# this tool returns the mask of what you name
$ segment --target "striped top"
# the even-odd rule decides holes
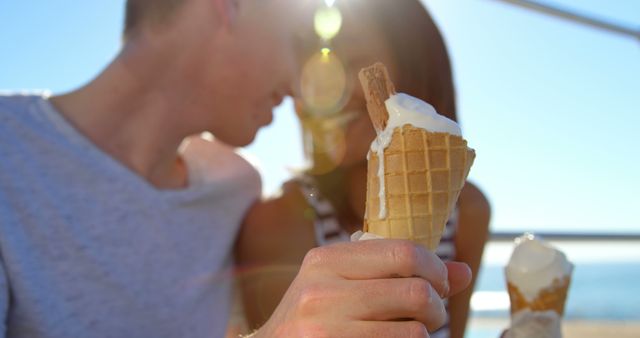
[[[314,224],[316,243],[320,246],[341,242],[350,241],[350,234],[341,228],[335,209],[329,200],[323,197],[316,185],[315,181],[311,176],[305,175],[299,175],[296,180],[309,206],[315,215]],[[456,205],[447,223],[440,243],[435,253],[445,262],[454,260],[456,256],[455,237],[458,224],[458,208]],[[431,338],[450,338],[449,315],[447,312],[447,317],[445,325],[435,332],[429,334]],[[448,298],[444,300],[448,313]]]

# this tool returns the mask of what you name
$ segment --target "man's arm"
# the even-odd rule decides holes
[[[0,338],[4,338],[6,335],[6,324],[9,302],[9,291],[8,280],[5,271],[4,267],[4,263],[0,258]]]

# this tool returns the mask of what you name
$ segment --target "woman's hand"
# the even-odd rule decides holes
[[[462,263],[450,263],[446,265],[433,253],[408,241],[400,240],[372,240],[352,243],[344,243],[313,249],[306,256],[299,273],[271,318],[253,337],[406,337],[428,337],[427,331],[432,331],[444,324],[446,314],[442,298],[459,292],[468,286],[471,276],[469,268]]]

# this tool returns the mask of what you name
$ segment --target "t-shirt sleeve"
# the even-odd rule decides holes
[[[9,302],[9,291],[8,280],[5,271],[4,267],[4,263],[0,259],[0,338],[5,338],[6,334],[6,325],[7,317]]]

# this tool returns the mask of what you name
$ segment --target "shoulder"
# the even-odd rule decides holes
[[[244,262],[257,260],[266,261],[279,261],[283,263],[297,263],[306,252],[315,245],[315,236],[312,219],[307,212],[308,204],[294,182],[284,183],[282,190],[278,195],[262,199],[250,209],[245,220],[239,242],[241,257]]]
[[[474,184],[470,182],[467,182],[461,192],[459,198],[459,203],[461,211],[474,214],[479,217],[483,219],[489,219],[491,211],[490,204],[487,198],[483,192]]]
[[[47,118],[47,93],[19,94],[9,94],[0,92],[0,136],[16,139],[37,135],[41,135],[48,130]]]
[[[8,114],[12,111],[17,107],[23,106],[26,101],[27,96],[21,95],[17,95],[12,93],[4,92],[0,92],[0,114]]]
[[[304,223],[310,222],[311,218],[305,216],[305,212],[309,207],[296,182],[290,181],[283,185],[281,190],[274,196],[269,196],[262,199],[252,207],[245,221],[248,227],[259,228],[263,231],[274,233],[291,233],[289,227],[301,228],[300,225]]]
[[[0,123],[0,126],[7,126],[7,122],[13,122],[24,118],[26,114],[35,103],[40,100],[44,100],[42,95],[13,94],[0,92],[0,120],[4,123]]]
[[[231,182],[237,186],[247,187],[258,192],[258,196],[261,190],[261,179],[255,165],[249,160],[248,156],[241,153],[240,151],[214,139],[207,139],[200,136],[193,136],[186,139],[181,148],[181,153],[187,165],[189,173],[190,181],[195,184],[204,185],[222,182]]]
[[[459,211],[459,225],[457,237],[462,240],[473,238],[484,238],[488,235],[491,212],[490,204],[486,196],[477,186],[470,182],[467,182],[462,190],[458,201]]]
[[[0,91],[0,113],[5,115],[18,113],[24,110],[40,101],[44,101],[48,98],[50,94],[46,91],[42,92],[20,92],[14,93],[10,92]]]
[[[3,154],[3,158],[0,162],[0,167],[8,162],[15,161],[19,161],[18,157],[24,160],[32,160],[35,153],[40,152],[43,146],[48,146],[54,143],[48,138],[51,134],[51,126],[46,124],[45,115],[43,110],[46,105],[46,99],[41,95],[8,95],[0,93],[0,152]]]

